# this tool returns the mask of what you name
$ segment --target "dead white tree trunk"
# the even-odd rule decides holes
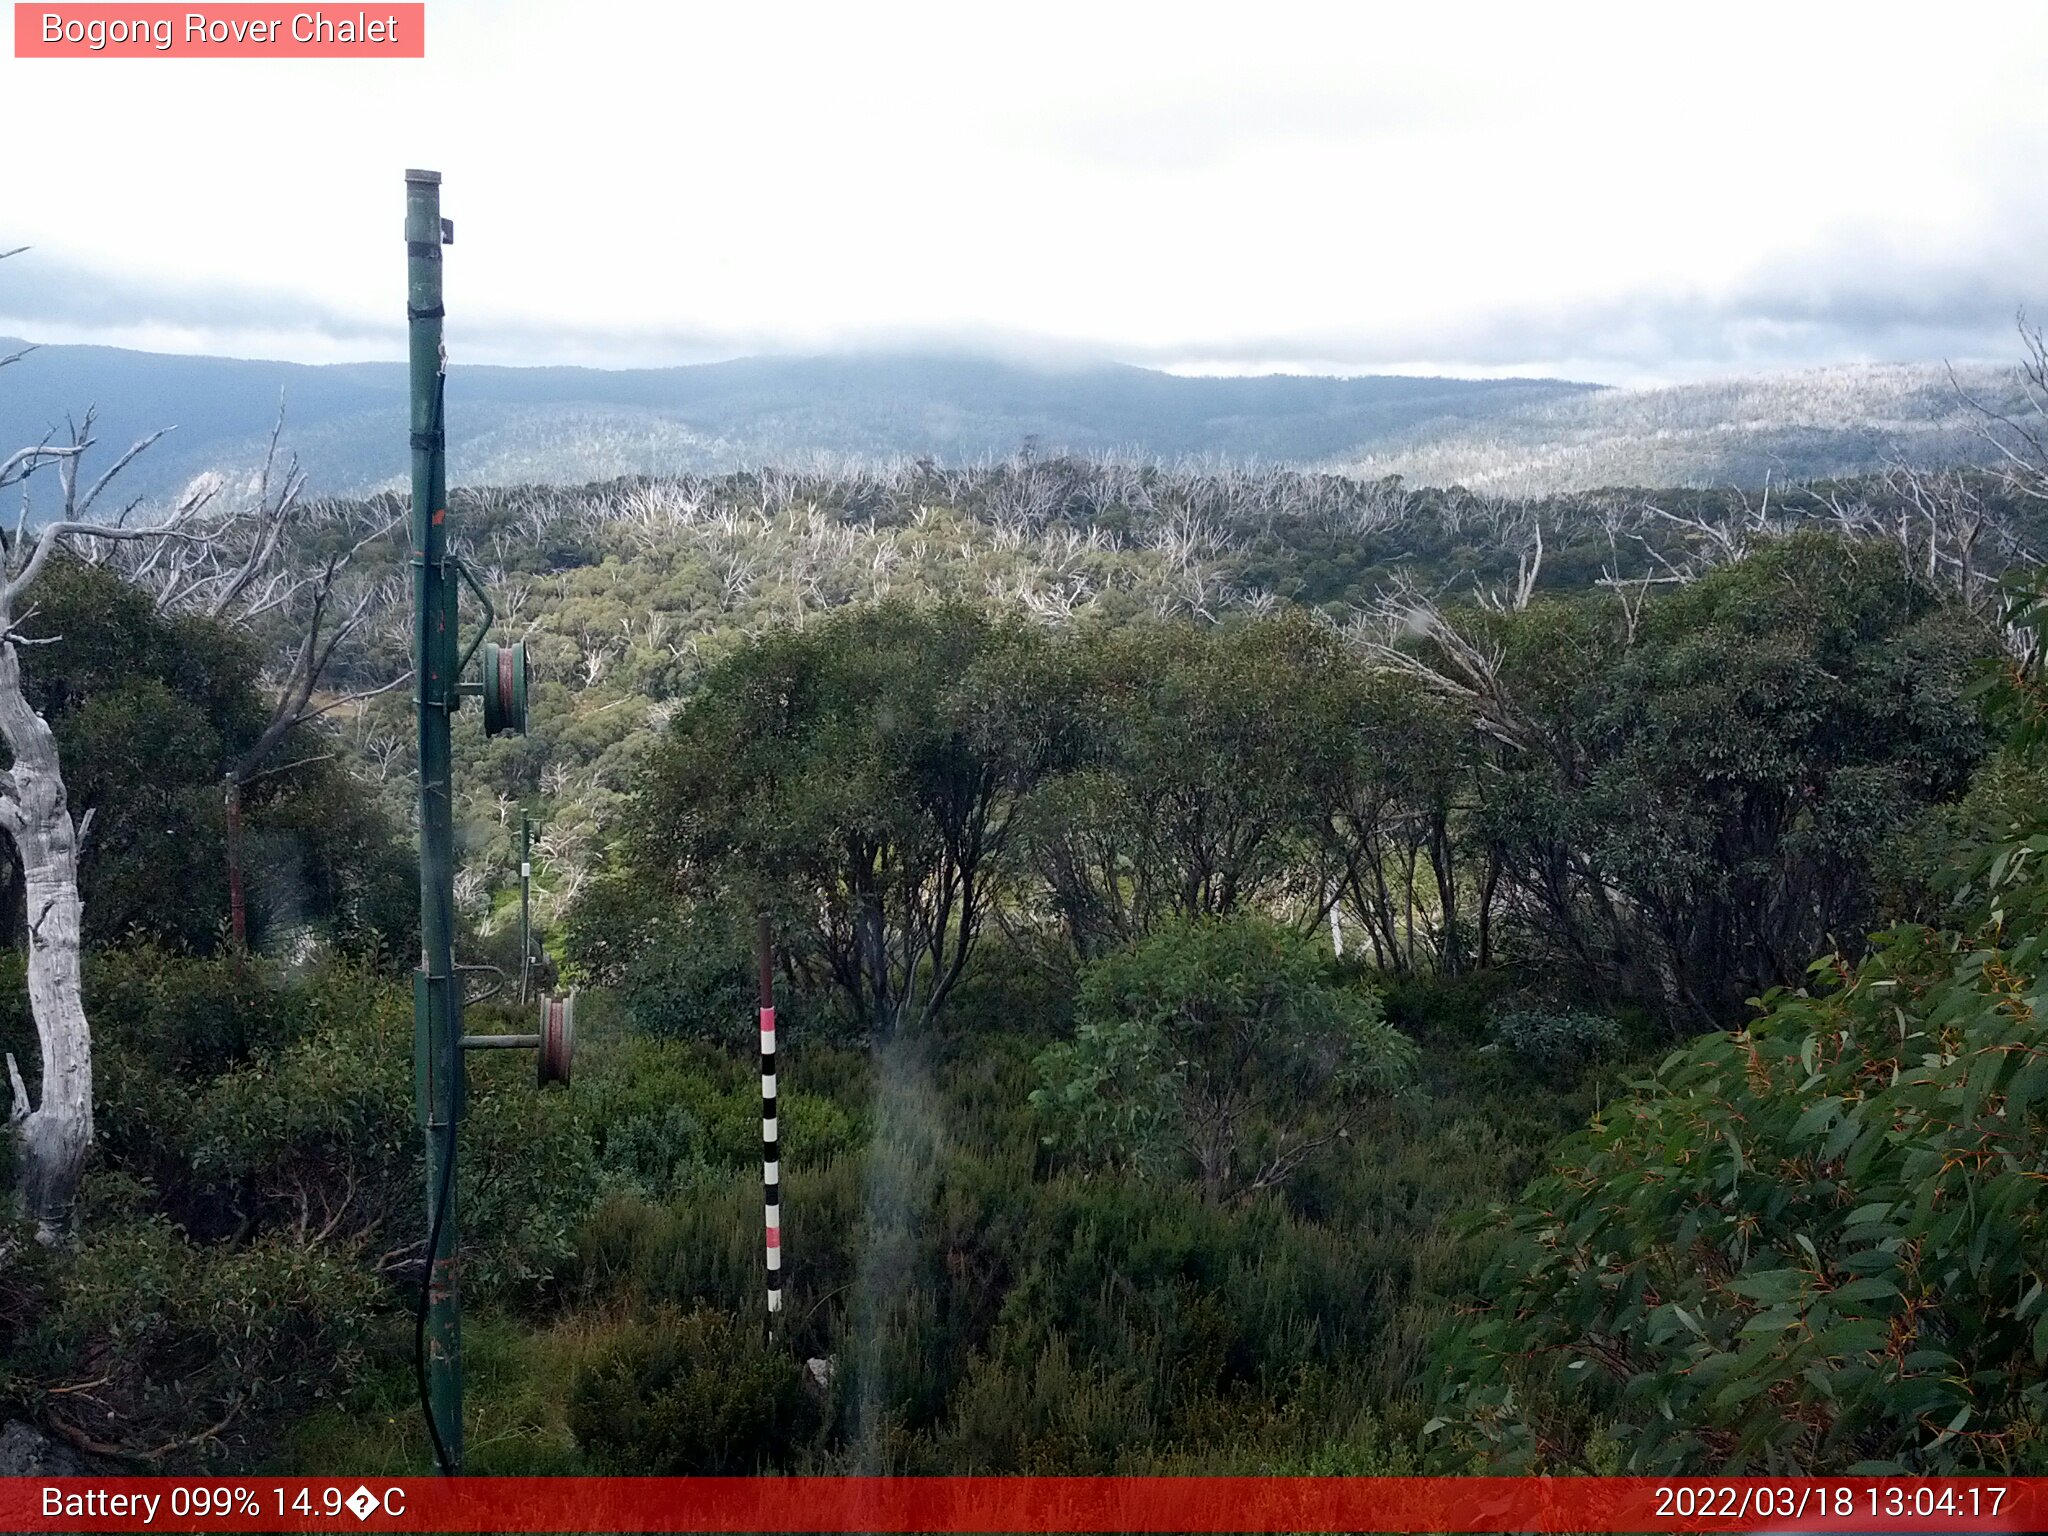
[[[24,694],[20,650],[33,642],[19,632],[23,600],[57,548],[75,538],[182,539],[181,513],[154,527],[127,529],[66,516],[46,524],[31,537],[23,526],[0,538],[0,735],[11,760],[0,776],[0,828],[13,842],[24,879],[28,951],[27,982],[40,1056],[40,1101],[32,1106],[19,1066],[9,1054],[10,1117],[19,1146],[17,1186],[24,1214],[34,1221],[39,1240],[54,1243],[64,1231],[93,1137],[91,1044],[80,980],[81,903],[77,861],[92,819],[92,810],[73,820],[53,732]],[[90,444],[90,415],[64,449],[43,452],[62,467],[66,514],[87,511],[108,477],[81,499],[75,486],[78,458]]]
[[[77,858],[91,815],[73,823],[54,738],[48,723],[30,706],[22,690],[18,649],[11,634],[0,646],[0,733],[12,760],[0,787],[0,826],[13,841],[24,874],[29,945],[27,982],[41,1060],[40,1103],[32,1108],[18,1065],[10,1053],[7,1064],[12,1094],[11,1118],[19,1143],[19,1196],[40,1240],[51,1243],[63,1231],[94,1135],[90,1032],[83,1006],[80,972],[81,903],[77,880]],[[0,614],[11,630],[11,610]]]
[[[86,519],[108,484],[154,437],[135,445],[82,494],[77,480],[80,461],[92,444],[93,414],[89,411],[62,445],[47,440],[0,460],[0,490],[54,465],[59,475],[60,509],[53,519],[31,530],[27,498],[13,530],[0,529],[0,740],[11,759],[0,773],[0,827],[13,843],[23,874],[28,945],[27,983],[40,1060],[39,1096],[33,1104],[19,1065],[10,1052],[6,1059],[11,1096],[10,1123],[18,1143],[17,1189],[22,1209],[42,1242],[55,1243],[65,1231],[94,1137],[91,1035],[82,997],[80,966],[82,907],[78,882],[78,856],[92,822],[92,810],[73,820],[52,727],[30,704],[22,684],[21,650],[34,642],[19,631],[32,612],[23,601],[57,549],[80,539],[173,541],[194,538],[183,526],[192,508],[187,504],[155,527],[135,528]]]

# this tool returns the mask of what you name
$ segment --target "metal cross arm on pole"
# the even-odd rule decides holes
[[[574,1016],[576,995],[573,989],[569,993],[545,998],[542,1004],[540,1032],[531,1034],[463,1035],[460,1040],[462,1050],[503,1050],[524,1049],[537,1051],[537,1075],[540,1086],[570,1082],[575,1034]]]

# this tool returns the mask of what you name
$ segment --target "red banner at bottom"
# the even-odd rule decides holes
[[[2048,1479],[1781,1478],[1777,1479],[1021,1477],[843,1478],[248,1478],[0,1479],[0,1528],[9,1531],[144,1531],[1024,1533],[1137,1532],[2001,1532],[2048,1530]]]

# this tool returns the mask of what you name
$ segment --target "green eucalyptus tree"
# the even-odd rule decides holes
[[[1336,632],[1299,611],[1209,628],[1183,622],[1140,624],[1092,635],[1080,645],[1081,715],[1075,764],[1041,790],[1029,819],[1032,859],[1075,951],[1085,958],[1131,941],[1169,920],[1273,909],[1317,921],[1328,910],[1313,845],[1323,810],[1316,791],[1352,749],[1353,672]]]
[[[956,986],[987,921],[1023,797],[1064,751],[1073,709],[1065,660],[1040,630],[960,606],[926,608],[892,603],[838,612],[817,623],[765,637],[711,668],[653,756],[631,841],[635,868],[675,896],[769,907],[794,943],[791,962],[840,997],[860,1026],[882,1036],[936,1013]]]

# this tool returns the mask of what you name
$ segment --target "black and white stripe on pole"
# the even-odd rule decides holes
[[[763,1162],[768,1325],[772,1337],[782,1298],[781,1275],[782,1260],[779,1188],[779,1130],[777,1114],[776,1027],[769,918],[764,911],[759,918],[759,1014],[762,1096]]]

